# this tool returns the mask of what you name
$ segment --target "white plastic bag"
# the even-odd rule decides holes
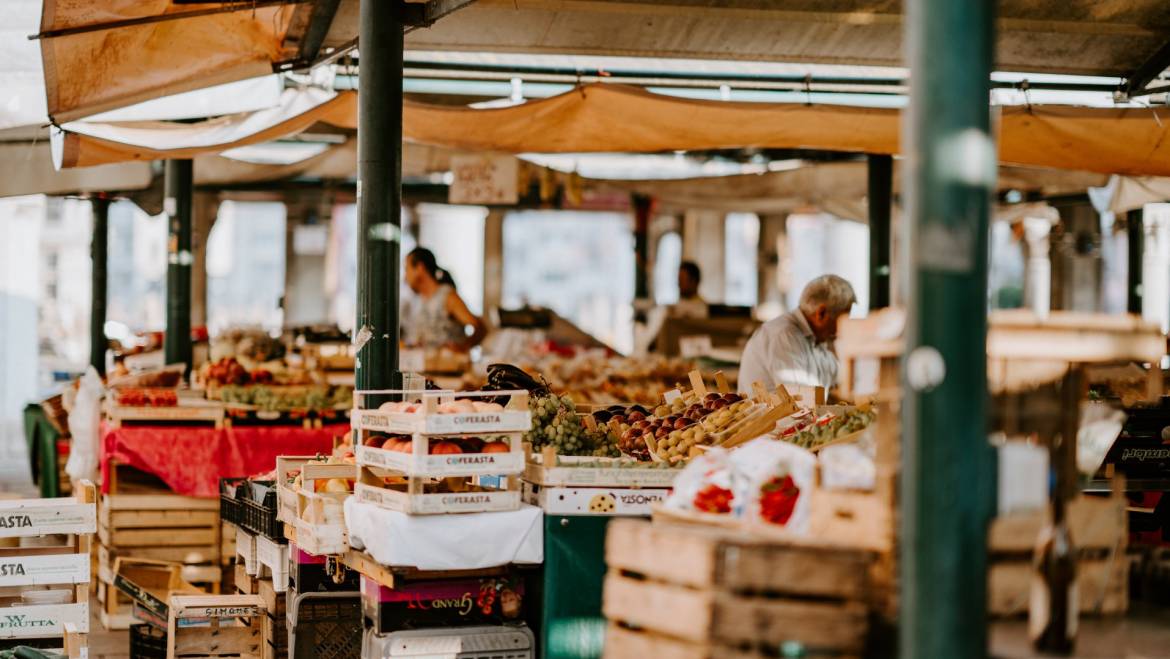
[[[801,536],[809,531],[810,497],[815,481],[816,457],[810,452],[793,444],[764,437],[751,441],[732,452],[730,459],[739,487],[736,491],[737,502],[742,502],[742,517],[754,522],[772,523]],[[781,501],[778,505],[775,500],[765,501],[768,496],[778,497]],[[775,521],[777,516],[784,521]]]
[[[738,514],[735,479],[729,459],[729,454],[725,449],[714,448],[691,460],[689,464],[675,477],[670,495],[665,502],[665,506],[672,509],[734,515]]]
[[[876,470],[872,447],[861,443],[846,443],[827,446],[821,450],[818,456],[821,468],[821,484],[826,489],[842,489],[871,491],[875,488]]]
[[[66,472],[72,480],[86,479],[95,480],[98,472],[100,404],[105,390],[100,376],[91,365],[80,380],[78,391],[68,418],[68,424],[71,437],[71,450],[66,466]]]

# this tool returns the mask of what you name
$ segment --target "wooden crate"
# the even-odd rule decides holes
[[[242,659],[259,659],[263,656],[264,636],[263,628],[266,615],[263,602],[259,596],[251,595],[185,596],[171,596],[168,619],[168,659],[183,657],[219,657],[230,656]]]
[[[360,465],[354,494],[359,500],[407,514],[433,514],[516,511],[520,505],[520,478],[516,476],[507,476],[504,489],[477,485],[474,477],[448,477],[439,482],[422,477],[406,476],[398,472]]]
[[[297,500],[296,515],[290,523],[296,530],[299,548],[313,555],[341,555],[348,550],[348,533],[345,525],[343,508],[345,499],[352,495],[352,491],[346,492],[316,492],[315,483],[319,480],[339,480],[352,481],[356,470],[352,464],[327,464],[310,462],[302,466],[302,485],[295,489]]]
[[[1079,553],[1077,571],[1079,606],[1082,614],[1116,615],[1125,613],[1128,607],[1129,561],[1126,556],[1127,530],[1126,498],[1116,493],[1108,497],[1081,496],[1068,505],[1068,521],[1073,544]],[[988,588],[989,611],[994,615],[1003,616],[1024,615],[1028,610],[1034,548],[1038,537],[1047,522],[1049,513],[1045,511],[1002,516],[995,519],[989,532],[989,548],[990,560]]]
[[[169,598],[175,594],[200,594],[204,591],[183,579],[183,566],[179,563],[146,559],[118,558],[114,563],[112,583],[99,583],[100,618],[107,629],[127,629],[130,624],[135,624],[141,618],[134,611],[144,612],[155,620],[165,620]]]
[[[115,428],[125,425],[150,425],[182,423],[204,425],[219,428],[223,428],[225,417],[224,405],[208,401],[185,400],[179,405],[168,407],[122,406],[108,400],[102,409],[108,425]]]
[[[787,642],[798,642],[811,651],[847,656],[861,656],[867,632],[868,572],[874,556],[870,552],[826,546],[794,545],[762,540],[742,533],[717,529],[618,519],[610,524],[606,545],[606,560],[611,570],[604,585],[604,615],[617,626],[639,630],[636,637],[618,633],[625,642],[606,648],[606,657],[634,656],[629,648],[643,648],[643,656],[697,657],[724,656],[729,647],[758,652],[771,651]]]
[[[102,496],[99,505],[98,534],[101,544],[112,559],[120,556],[180,562],[195,565],[217,566],[221,564],[224,541],[217,500],[180,496],[166,491],[147,494],[108,494]]]
[[[70,624],[77,633],[86,634],[89,628],[89,582],[91,578],[90,543],[96,528],[95,489],[92,483],[81,480],[74,497],[47,499],[13,499],[0,501],[0,538],[27,538],[41,536],[61,536],[61,542],[32,547],[0,547],[0,560],[5,568],[0,574],[0,607],[4,608],[0,621],[0,640],[59,637]],[[30,604],[23,601],[25,592],[44,586],[66,592],[68,601],[56,604]]]

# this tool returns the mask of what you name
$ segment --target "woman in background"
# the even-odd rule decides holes
[[[466,352],[481,342],[486,334],[486,326],[482,319],[473,314],[455,290],[455,285],[448,272],[438,267],[434,255],[430,250],[419,247],[408,253],[405,262],[405,281],[417,297],[406,309],[403,318],[403,339],[407,346],[430,348],[444,347],[461,352]],[[466,330],[469,325],[473,328],[469,336]]]

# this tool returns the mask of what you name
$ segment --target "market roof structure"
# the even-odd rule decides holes
[[[902,3],[898,0],[409,0],[403,3],[408,16],[407,49],[583,54],[849,64],[902,67]],[[356,45],[359,0],[259,0],[204,6],[166,0],[115,0],[95,13],[89,3],[45,0],[39,32],[49,116],[64,122],[143,100],[271,72],[297,68],[342,54]],[[1000,0],[996,70],[1116,76],[1120,88],[1138,94],[1170,64],[1170,4],[1159,0]]]
[[[502,108],[478,109],[405,102],[403,108],[403,136],[408,141],[471,151],[560,153],[571,152],[649,152],[764,147],[884,154],[899,153],[901,118],[899,110],[835,105],[772,104],[692,100],[656,94],[623,85],[593,84],[550,98]],[[192,124],[164,123],[141,125],[88,122],[69,123],[54,138],[62,167],[91,166],[129,160],[185,158],[251,144],[298,132],[320,121],[344,128],[357,128],[357,101],[354,92],[288,91],[280,107]],[[999,107],[999,156],[1002,163],[1112,174],[1170,176],[1170,142],[1165,139],[1170,128],[1151,108],[1084,108],[1053,106]]]

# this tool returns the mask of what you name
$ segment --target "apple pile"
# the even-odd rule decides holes
[[[473,453],[506,453],[511,450],[508,440],[504,438],[486,440],[479,437],[468,436],[464,437],[450,437],[439,440],[432,440],[429,445],[429,454],[435,455]],[[365,446],[396,452],[413,453],[413,442],[411,436],[398,434],[393,435],[373,434],[363,442]]]
[[[116,401],[119,406],[138,407],[173,407],[178,405],[178,397],[175,389],[154,387],[122,387],[117,390]]]
[[[479,401],[467,399],[459,399],[449,402],[443,403],[437,406],[436,413],[441,414],[467,414],[497,412],[504,412],[504,407],[498,403]],[[425,406],[422,402],[386,402],[379,406],[378,411],[387,413],[420,414],[425,413]]]
[[[616,418],[630,427],[622,432],[619,445],[623,453],[649,461],[651,448],[660,460],[678,461],[686,458],[694,446],[716,442],[739,419],[740,415],[753,407],[752,403],[736,393],[719,394],[709,392],[700,402],[696,394],[677,398],[669,404],[659,405],[650,416],[638,410],[609,418],[612,424]]]

